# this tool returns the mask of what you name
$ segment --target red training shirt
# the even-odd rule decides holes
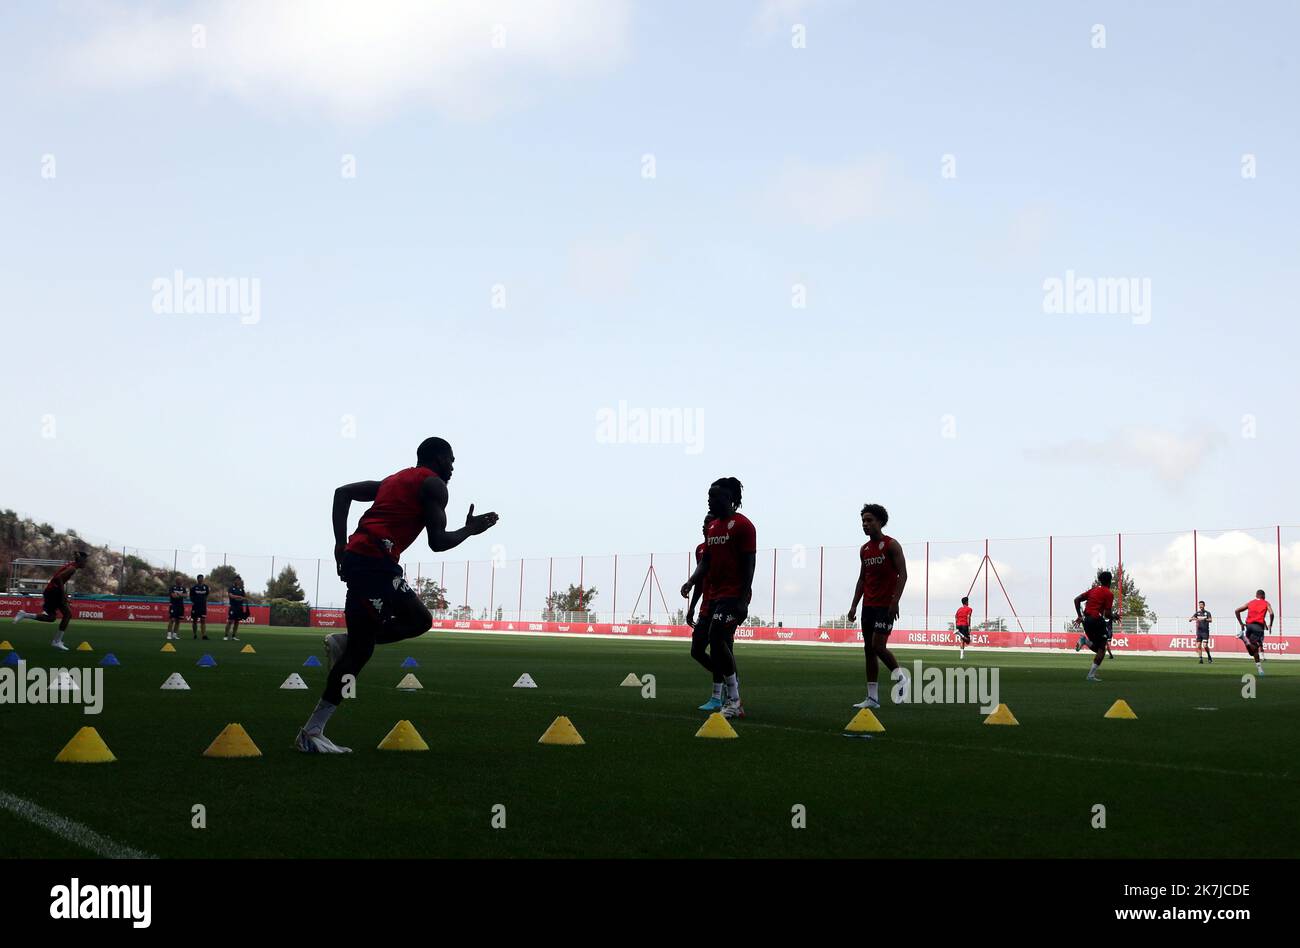
[[[872,607],[881,607],[890,605],[896,587],[899,574],[887,552],[896,541],[888,536],[882,536],[878,542],[869,540],[860,547],[860,558],[863,566],[862,581],[862,605]]]
[[[706,533],[706,543],[710,561],[709,570],[705,577],[704,599],[712,603],[722,599],[740,598],[745,589],[746,582],[744,558],[746,554],[756,553],[756,530],[751,521],[741,513],[734,512],[726,516],[710,521]]]
[[[375,500],[362,516],[346,547],[348,551],[361,555],[398,561],[402,552],[414,541],[426,526],[420,498],[421,485],[429,476],[436,476],[434,471],[424,467],[411,467],[390,475],[381,482]]]
[[[1084,616],[1089,617],[1101,618],[1105,611],[1113,608],[1114,594],[1110,588],[1102,586],[1096,586],[1088,590],[1084,606]]]

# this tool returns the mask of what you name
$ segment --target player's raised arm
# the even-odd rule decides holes
[[[335,561],[341,560],[342,553],[347,541],[347,521],[351,502],[355,501],[366,502],[375,500],[380,486],[380,481],[364,481],[340,486],[334,493],[332,512],[332,521],[335,544]]]
[[[481,534],[498,522],[498,515],[494,512],[474,515],[474,504],[470,505],[464,526],[447,532],[446,508],[448,501],[448,492],[445,482],[437,476],[426,478],[422,485],[420,496],[429,547],[435,552],[444,552],[459,545],[470,536]]]

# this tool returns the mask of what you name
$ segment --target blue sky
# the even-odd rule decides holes
[[[0,504],[121,544],[327,556],[331,489],[406,466],[424,435],[447,436],[460,459],[451,487],[453,522],[471,501],[501,513],[501,526],[452,555],[486,558],[494,542],[511,556],[686,549],[694,540],[710,479],[739,475],[762,547],[857,543],[857,509],[867,499],[887,504],[900,539],[1156,531],[1297,523],[1288,473],[1297,459],[1294,393],[1300,150],[1292,100],[1300,78],[1285,45],[1300,25],[1293,4],[953,3],[522,1],[477,4],[321,4],[304,20],[299,4],[77,3],[7,7],[1,14],[0,272],[8,365]],[[260,318],[154,313],[150,285],[180,269],[189,276],[259,280]],[[1044,281],[1066,275],[1150,280],[1151,317],[1044,313]],[[633,409],[686,411],[702,425],[698,445],[612,443],[597,437],[597,414],[623,402]],[[806,308],[791,306],[793,284],[805,286]]]

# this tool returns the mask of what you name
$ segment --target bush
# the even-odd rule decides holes
[[[270,626],[292,626],[305,627],[309,625],[309,607],[305,602],[293,601],[285,599],[276,598],[270,600]]]

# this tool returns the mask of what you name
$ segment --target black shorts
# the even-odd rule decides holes
[[[178,620],[184,618],[184,606],[183,602],[171,602],[169,606],[169,618]]]
[[[893,610],[886,606],[873,606],[863,605],[862,610],[862,629],[865,642],[870,642],[872,635],[879,634],[888,637],[892,631],[894,619],[892,614]]]
[[[969,628],[969,626],[956,626],[956,634],[962,638],[965,642],[969,643],[971,639]]]
[[[67,602],[67,598],[64,590],[45,590],[43,597],[43,613],[51,615],[62,612],[70,612]]]
[[[342,563],[342,576],[347,585],[345,604],[345,617],[349,631],[382,622],[397,612],[397,603],[404,598],[418,600],[418,596],[406,581],[400,566],[392,561],[345,552]]]
[[[738,598],[726,598],[716,600],[710,603],[707,611],[700,617],[707,620],[706,624],[710,629],[714,626],[720,624],[726,632],[730,640],[734,640],[735,628],[747,617],[747,613]]]
[[[1203,630],[1198,628],[1196,632],[1196,640],[1199,642],[1208,642],[1210,637],[1208,628]]]
[[[241,621],[244,617],[242,608],[236,605],[232,605],[228,607],[228,621]]]
[[[1248,640],[1257,645],[1262,645],[1266,630],[1265,624],[1260,623],[1247,623],[1245,633]]]
[[[1085,616],[1082,621],[1083,632],[1094,649],[1104,647],[1109,639],[1110,635],[1106,621],[1099,617]]]
[[[193,604],[191,607],[191,619],[206,618],[207,607],[206,604]]]

